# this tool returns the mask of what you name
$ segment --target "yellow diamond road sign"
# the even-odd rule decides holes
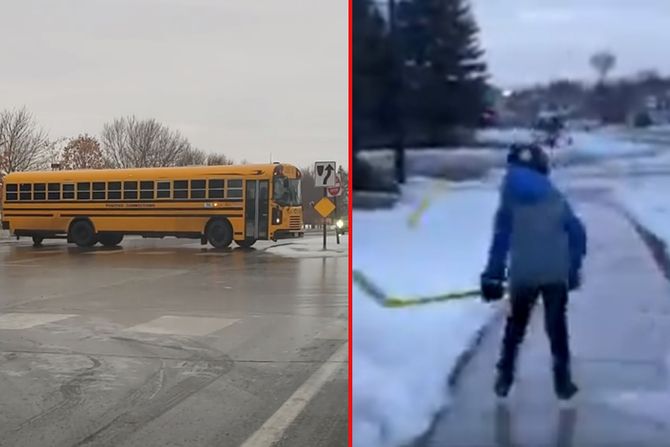
[[[333,212],[336,208],[334,204],[327,198],[325,197],[315,204],[314,208],[321,216],[325,218]]]

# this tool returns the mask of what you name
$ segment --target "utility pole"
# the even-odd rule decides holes
[[[397,183],[404,184],[406,180],[405,164],[404,131],[404,122],[402,110],[402,95],[404,88],[404,62],[400,48],[397,29],[397,9],[396,0],[388,0],[389,25],[389,29],[391,45],[392,108],[392,120],[394,132],[395,171]]]

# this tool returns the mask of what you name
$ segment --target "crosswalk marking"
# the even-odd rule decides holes
[[[169,316],[163,316],[153,320],[127,328],[125,331],[158,334],[165,334],[203,336],[222,329],[239,321],[238,319],[199,317]]]
[[[0,315],[0,329],[12,330],[33,328],[33,327],[46,324],[76,316],[71,314],[53,314],[31,313],[8,313]]]

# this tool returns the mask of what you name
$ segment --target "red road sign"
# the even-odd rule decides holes
[[[335,186],[333,187],[328,187],[327,190],[327,195],[330,197],[337,197],[341,195],[342,193],[342,186],[339,177],[336,177],[335,182]]]

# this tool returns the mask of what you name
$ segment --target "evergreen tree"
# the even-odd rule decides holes
[[[479,46],[478,35],[479,31],[467,0],[406,0],[399,4],[398,19],[398,30],[402,44],[402,53],[404,76],[405,115],[413,122],[429,130],[434,140],[439,138],[439,130],[454,125],[475,126],[485,108],[486,82],[486,66],[482,61],[483,52]]]
[[[391,55],[386,23],[380,13],[371,0],[353,0],[352,8],[353,18],[352,37],[353,55],[353,134],[356,142],[368,136],[388,131],[389,123],[387,105],[390,92],[391,62]]]

